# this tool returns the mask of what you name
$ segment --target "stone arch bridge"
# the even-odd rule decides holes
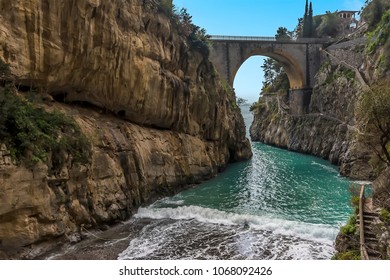
[[[210,55],[211,60],[222,77],[232,86],[236,75],[240,67],[246,60],[252,56],[259,55],[266,56],[274,59],[280,63],[288,76],[290,84],[289,98],[290,104],[290,112],[295,115],[301,115],[307,113],[310,102],[314,79],[314,77],[319,68],[321,60],[320,50],[327,41],[322,39],[304,38],[296,40],[282,39],[277,39],[274,37],[253,37],[231,36],[211,36],[212,44]]]

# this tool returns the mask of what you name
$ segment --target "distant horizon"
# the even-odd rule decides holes
[[[206,29],[207,33],[211,35],[242,36],[275,36],[276,32],[279,27],[286,27],[289,31],[294,30],[298,23],[298,19],[303,17],[305,6],[305,0],[274,0],[272,1],[260,0],[175,0],[173,2],[177,9],[186,8],[192,17],[194,24]],[[261,68],[265,57],[261,56],[254,56],[247,60],[240,68],[235,78],[234,86],[237,97],[247,99],[249,104],[258,100],[262,86],[262,83],[264,75]],[[334,12],[343,10],[354,11],[360,11],[364,4],[365,0],[336,0],[320,1],[312,0],[313,5],[314,15],[319,15],[324,14],[328,11]]]

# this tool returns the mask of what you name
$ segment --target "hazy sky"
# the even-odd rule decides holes
[[[305,7],[305,0],[174,0],[174,4],[179,8],[185,7],[193,17],[193,22],[207,30],[208,34],[213,35],[260,36],[274,36],[278,27],[283,26],[289,30],[293,30],[297,24],[298,18],[303,16]],[[237,96],[247,99],[251,102],[257,101],[262,85],[263,74],[261,70],[262,61],[263,57],[252,57],[246,61],[240,69],[235,79],[234,84]],[[346,10],[354,10],[359,11],[364,4],[365,0],[312,0],[313,4],[314,15],[323,14],[327,11]]]

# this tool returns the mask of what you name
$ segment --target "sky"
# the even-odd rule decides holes
[[[185,7],[192,16],[193,23],[201,27],[206,29],[208,34],[213,35],[246,36],[274,36],[279,27],[285,27],[289,30],[293,30],[296,26],[299,18],[303,17],[305,6],[305,0],[173,0],[175,6],[179,8]],[[251,103],[258,100],[262,85],[263,75],[261,67],[264,57],[257,56],[249,59],[242,65],[237,74],[234,83],[235,92],[237,96],[246,99]],[[323,14],[327,11],[333,12],[337,10],[354,10],[359,11],[364,4],[365,0],[312,0],[314,15]]]

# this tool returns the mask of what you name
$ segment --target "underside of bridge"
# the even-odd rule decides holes
[[[305,87],[306,82],[305,71],[298,61],[288,53],[284,52],[279,52],[279,50],[275,50],[275,51],[271,53],[266,49],[261,49],[259,48],[248,54],[247,57],[243,57],[243,62],[240,63],[234,66],[231,74],[230,72],[229,82],[232,86],[236,75],[239,69],[246,60],[253,56],[257,56],[257,55],[269,57],[275,60],[282,66],[288,77],[290,84],[290,88],[295,89],[299,89]]]

